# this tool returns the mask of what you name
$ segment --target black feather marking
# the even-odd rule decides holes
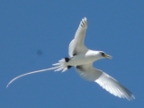
[[[77,55],[78,54],[74,53],[73,56]]]
[[[83,70],[83,67],[80,65],[75,67],[77,68],[77,69],[81,71]]]
[[[65,56],[65,61],[68,62],[69,62],[70,58],[66,57]],[[67,66],[67,69],[69,69],[73,66]]]
[[[67,66],[68,70],[69,69],[73,66]]]
[[[65,61],[68,62],[70,59],[67,57],[65,57]]]
[[[82,29],[84,26],[82,23],[81,25]]]

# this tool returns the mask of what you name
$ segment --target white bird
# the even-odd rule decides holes
[[[72,67],[72,66],[75,67],[78,72],[78,74],[82,77],[87,80],[96,82],[97,83],[103,88],[107,91],[114,95],[114,96],[118,96],[120,98],[125,98],[129,100],[131,100],[135,98],[133,94],[126,88],[122,85],[116,80],[115,79],[104,72],[100,70],[93,67],[93,62],[100,59],[107,58],[112,58],[111,56],[102,51],[96,51],[88,49],[84,44],[84,42],[86,31],[88,24],[87,19],[85,16],[81,21],[77,30],[75,34],[74,39],[70,42],[69,47],[69,58],[64,58],[58,61],[60,62],[57,63],[52,65],[55,67],[40,70],[29,72],[18,76],[12,79],[7,85],[7,87],[13,82],[19,78],[27,75],[50,70],[58,71],[62,71],[63,72]]]

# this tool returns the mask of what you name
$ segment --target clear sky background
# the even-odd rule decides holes
[[[8,0],[10,1],[2,0],[0,2],[0,101],[0,108],[144,108],[144,35],[144,0],[79,0],[76,1],[70,0]],[[108,93],[95,83],[86,81],[79,77],[74,68],[71,69],[64,73],[60,72],[56,73],[52,71],[36,74],[21,78],[15,82],[6,89],[6,86],[9,81],[16,76],[27,72],[41,69],[51,67],[51,64],[55,63],[60,59],[68,56],[68,47],[69,43],[73,38],[80,21],[83,17],[87,17],[88,21],[88,28],[85,43],[88,48],[98,50],[102,50],[113,56],[112,60],[105,59],[97,61],[94,66],[106,72],[115,78],[130,90],[135,95],[136,99],[132,101],[118,98]]]

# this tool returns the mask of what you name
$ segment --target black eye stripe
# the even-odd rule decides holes
[[[104,56],[105,56],[105,53],[101,52],[101,55]]]

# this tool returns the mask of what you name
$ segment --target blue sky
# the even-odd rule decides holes
[[[16,0],[10,1],[0,1],[0,71],[0,107],[3,108],[107,108],[144,108],[144,95],[143,93],[144,89],[143,84],[144,86],[144,49],[143,51],[144,43],[144,0],[114,0],[84,0],[75,1],[61,0],[42,0],[44,1],[36,0]],[[95,62],[94,66],[106,72],[115,78],[130,90],[135,95],[136,99],[132,101],[129,101],[115,97],[104,90],[98,85],[94,83],[86,81],[79,77],[74,68],[71,69],[64,73],[56,73],[52,71],[36,74],[21,78],[15,82],[7,89],[5,87],[10,80],[16,76],[27,72],[41,69],[51,67],[51,64],[55,63],[60,59],[68,56],[68,44],[72,39],[78,26],[80,21],[83,17],[87,17],[88,21],[88,28],[85,43],[88,48],[98,50],[102,50],[113,56],[112,60],[105,59]]]

